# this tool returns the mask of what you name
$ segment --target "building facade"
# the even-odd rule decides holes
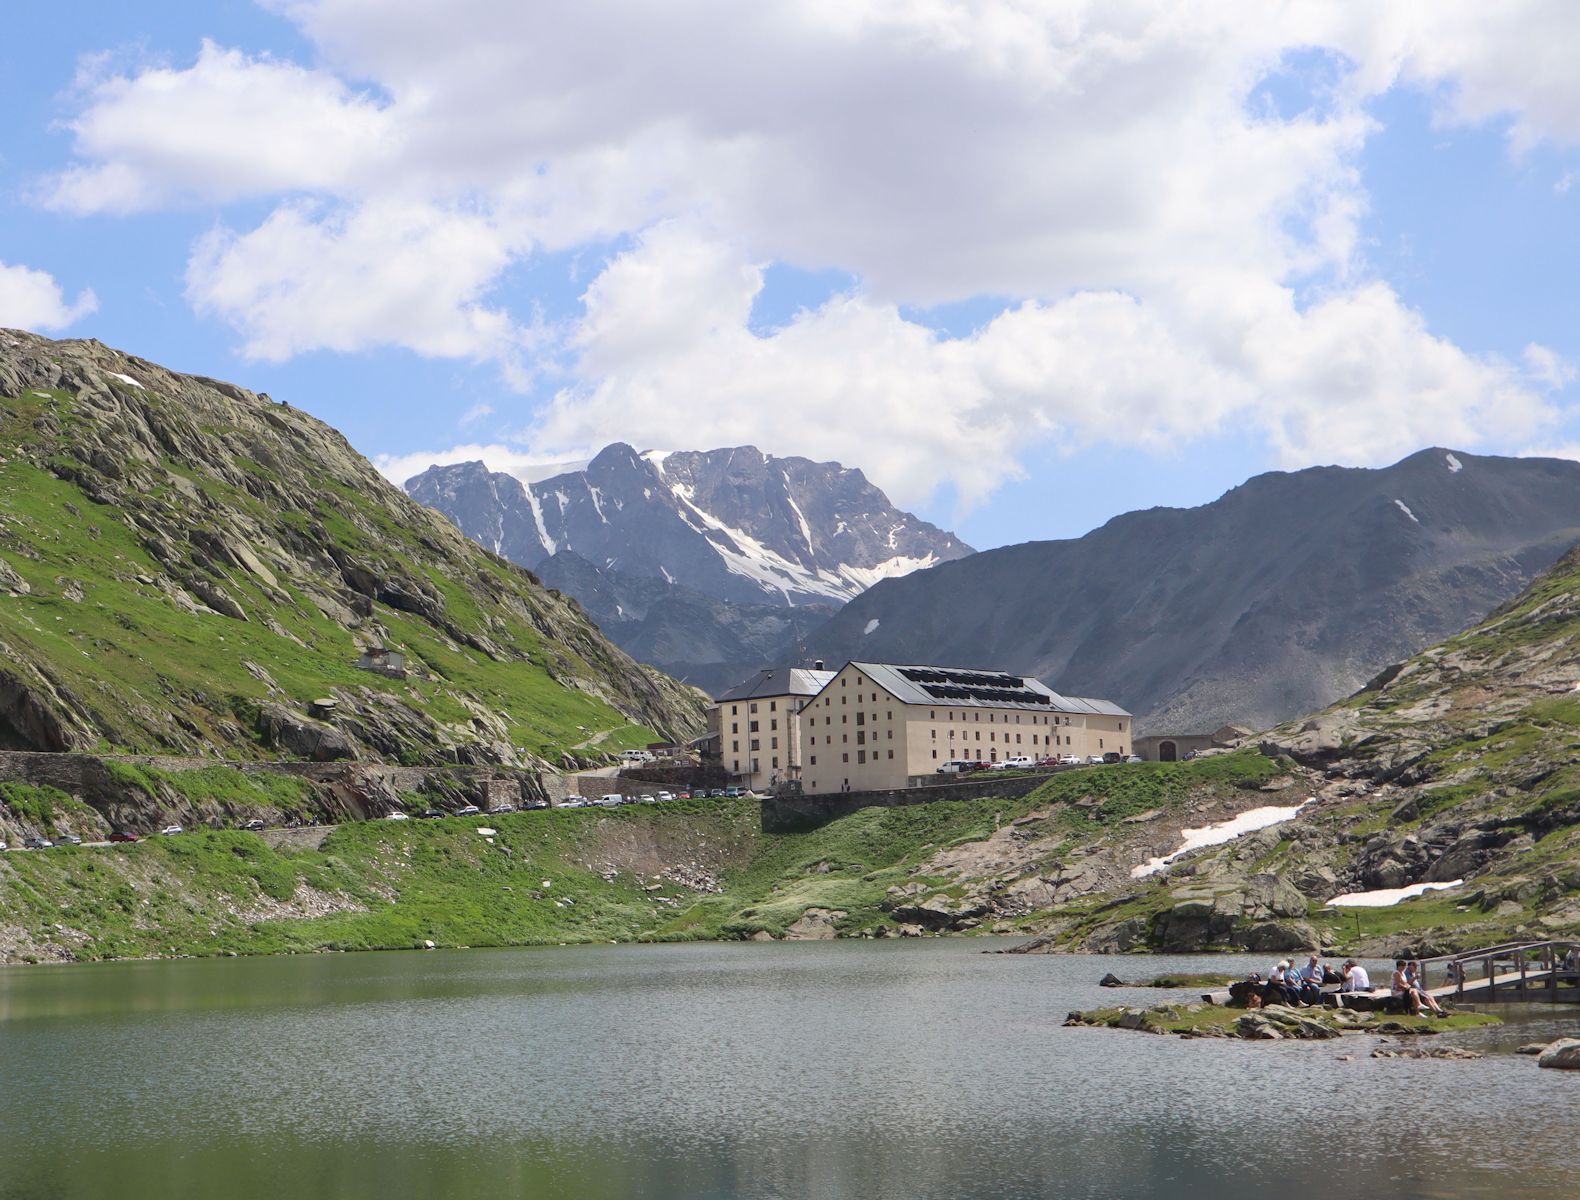
[[[1107,701],[1059,695],[1035,679],[993,671],[851,662],[833,674],[815,695],[805,698],[799,709],[798,776],[806,793],[900,789],[918,777],[935,778],[940,767],[953,760],[995,762],[1014,757],[1086,756],[1131,752],[1131,714]]]
[[[834,673],[823,669],[781,668],[763,671],[720,696],[710,713],[710,733],[716,721],[722,766],[741,782],[756,790],[768,790],[780,783],[801,779],[802,753],[800,711],[805,702],[834,678]]]

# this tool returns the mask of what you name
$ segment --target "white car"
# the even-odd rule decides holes
[[[1144,761],[1142,757],[1135,755],[1130,755],[1124,760],[1128,763],[1140,763]]]
[[[1059,765],[1076,766],[1082,764],[1082,760],[1079,756],[1072,754],[1063,754],[1058,757]]]
[[[385,815],[386,819],[392,821],[405,821],[409,819],[409,815],[402,811],[393,811]]]
[[[1088,755],[1085,760],[1086,765],[1103,765],[1105,761],[1103,755],[1099,754]]]
[[[161,829],[161,836],[174,836],[184,833],[183,827],[178,824],[174,824]]]
[[[660,791],[656,797],[657,802],[666,802],[674,800],[673,794],[667,791]]]
[[[600,806],[607,807],[617,807],[622,803],[622,799],[620,795],[616,793],[612,793],[603,795],[597,802]]]

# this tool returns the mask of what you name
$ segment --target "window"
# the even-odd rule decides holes
[[[769,711],[772,712],[777,711],[777,705],[776,701],[770,701],[769,707]]]
[[[848,744],[849,739],[848,734],[842,734],[842,743]]]
[[[849,760],[849,756],[848,752],[844,752],[846,753],[842,753],[842,761],[848,764]]]
[[[865,713],[860,711],[856,712],[856,723],[859,727],[865,724]]]
[[[843,678],[841,680],[841,686],[844,687],[847,685],[849,679]]]
[[[754,714],[758,711],[758,706],[756,702],[751,702],[749,706],[749,713]]]
[[[731,715],[738,715],[738,705],[731,705]]]
[[[894,757],[894,753],[891,748],[887,753],[888,760],[892,760]]]
[[[755,738],[750,740],[750,750],[755,751],[760,750],[760,740]]]
[[[749,732],[754,733],[759,732],[759,722],[755,720],[749,722]]]
[[[933,748],[931,755],[932,759],[936,760],[938,757],[938,752],[936,748]]]
[[[888,740],[893,740],[894,734],[892,729],[889,729],[886,735]]]
[[[1016,744],[1021,744],[1021,733],[1016,733],[1015,738]]]
[[[936,728],[931,730],[931,740],[937,741],[937,732]]]
[[[857,745],[865,745],[865,731],[858,731],[857,736]]]
[[[1104,741],[1100,737],[1099,742],[1099,748],[1102,749],[1104,745]]]
[[[996,732],[990,732],[990,742],[996,741]]]
[[[931,720],[936,720],[936,711],[930,709],[929,718]]]
[[[775,718],[770,720],[770,731],[777,730],[778,724],[777,719]]]
[[[817,759],[815,755],[809,756],[809,765],[814,766],[817,764]]]
[[[737,734],[739,727],[739,722],[732,722],[731,730],[732,734]]]
[[[779,760],[778,756],[774,756],[771,760],[771,767],[775,769],[779,768]]]
[[[773,736],[770,740],[770,749],[778,749],[778,738]]]
[[[858,764],[864,764],[866,761],[866,754],[865,750],[857,750],[857,760]]]
[[[751,771],[754,775],[759,772],[760,768],[758,759],[754,758],[751,761]]]
[[[734,772],[739,773],[740,771],[741,764],[739,759],[735,759],[733,762],[733,768]]]
[[[890,711],[886,711],[886,719],[892,721],[893,719],[893,715],[892,710],[888,710]]]
[[[848,723],[848,714],[842,714],[841,719],[842,725]]]
[[[732,752],[739,752],[739,741],[732,741]]]

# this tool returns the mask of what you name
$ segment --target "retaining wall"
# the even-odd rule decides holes
[[[761,803],[762,825],[765,832],[792,832],[815,828],[866,807],[896,807],[945,800],[959,800],[989,797],[1018,798],[1028,794],[1044,783],[1054,771],[1025,775],[1001,775],[956,782],[890,790],[793,796],[766,797]]]

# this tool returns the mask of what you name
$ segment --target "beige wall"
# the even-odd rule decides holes
[[[1096,755],[1110,750],[1130,753],[1130,718],[1020,709],[903,704],[848,664],[817,697],[810,699],[800,715],[800,778],[807,793],[878,790],[904,787],[910,776],[931,775],[948,760],[973,758],[990,762],[1023,755],[1038,759],[1057,754]]]
[[[801,750],[801,727],[797,718],[799,709],[807,696],[781,695],[722,702],[717,706],[722,765],[753,789],[766,790],[777,782],[800,778]]]

